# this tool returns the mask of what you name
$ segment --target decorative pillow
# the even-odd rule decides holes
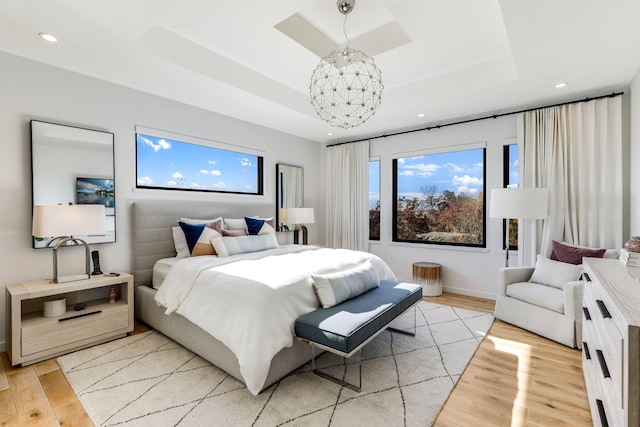
[[[216,253],[210,241],[212,237],[219,235],[215,230],[207,226],[207,224],[190,224],[180,221],[179,224],[185,236],[190,256],[215,255]]]
[[[262,235],[271,233],[275,233],[274,227],[267,222],[267,219],[253,218],[249,217],[245,217],[246,227],[247,225],[247,230],[249,235]]]
[[[242,229],[238,229],[230,230],[222,229],[220,233],[224,236],[236,237],[243,236],[247,236],[247,234],[246,230]]]
[[[218,233],[215,233],[215,235],[210,241],[219,257],[224,257],[244,253],[258,252],[264,250],[276,248],[279,247],[275,234],[267,234],[258,236],[254,235],[234,237],[228,237],[222,236]]]
[[[209,227],[213,229],[218,231],[222,228],[223,222],[223,218],[219,217],[212,219],[198,219],[184,218],[184,217],[179,219],[179,222],[183,222],[189,224],[205,224]]]
[[[377,272],[369,260],[354,268],[334,273],[323,275],[312,275],[313,286],[319,301],[323,308],[330,308],[342,302],[355,297],[369,290],[379,286],[380,280]]]
[[[552,242],[552,251],[550,259],[567,263],[576,264],[582,264],[582,257],[588,257],[601,258],[605,255],[606,249],[596,249],[574,246],[561,243],[554,240]]]
[[[177,254],[176,257],[181,258],[185,258],[190,256],[190,252],[187,243],[184,232],[183,232],[181,227],[172,227],[172,233],[174,242],[174,246]]]
[[[236,219],[224,218],[224,228],[228,230],[245,230],[246,232],[246,223],[244,218],[240,219]]]
[[[564,284],[568,282],[579,280],[582,273],[582,266],[551,260],[538,255],[536,265],[533,273],[529,281],[530,282],[538,283],[547,285],[562,289]]]

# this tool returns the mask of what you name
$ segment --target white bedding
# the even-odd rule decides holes
[[[381,279],[395,280],[395,276],[386,263],[376,256],[368,253],[341,249],[319,249],[311,246],[287,245],[276,249],[221,258],[206,256],[180,259],[171,269],[155,298],[157,303],[166,308],[166,314],[177,312],[225,344],[238,358],[241,373],[250,392],[257,395],[264,385],[272,358],[282,349],[292,345],[294,337],[294,322],[298,317],[320,307],[312,286],[310,275],[339,271],[356,266],[369,259],[376,269]]]
[[[172,257],[168,258],[163,258],[159,260],[154,264],[152,276],[152,285],[154,289],[159,289],[160,285],[161,286],[173,265],[181,259],[177,257]]]

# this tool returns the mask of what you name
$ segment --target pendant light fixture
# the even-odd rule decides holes
[[[346,129],[359,126],[375,114],[376,108],[380,105],[383,88],[381,77],[381,72],[377,67],[374,60],[361,51],[349,48],[349,40],[346,33],[346,22],[347,16],[353,9],[355,5],[355,0],[337,0],[338,11],[345,16],[343,27],[346,43],[343,49],[333,51],[327,56],[322,59],[314,71],[311,78],[310,89],[311,102],[318,115],[332,126]]]

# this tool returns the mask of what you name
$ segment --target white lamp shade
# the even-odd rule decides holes
[[[309,224],[314,223],[314,208],[287,208],[286,213],[287,223],[292,224]]]
[[[33,216],[32,233],[33,237],[51,237],[106,234],[106,228],[105,209],[104,205],[99,205],[58,205],[34,206]]]
[[[548,201],[549,193],[547,188],[501,188],[499,189],[493,189],[491,193],[490,210],[490,217],[496,218],[519,219],[545,219],[548,215]]]

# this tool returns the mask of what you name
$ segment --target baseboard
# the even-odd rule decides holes
[[[1,343],[0,341],[0,352],[5,352],[7,351],[6,346],[6,341],[2,341]]]
[[[446,292],[462,295],[480,298],[491,300],[497,300],[497,295],[493,293],[483,292],[471,290],[464,288],[460,288],[448,286],[443,286],[443,291]]]

